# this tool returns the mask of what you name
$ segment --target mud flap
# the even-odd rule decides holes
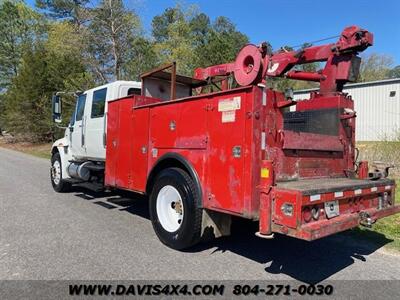
[[[202,217],[201,240],[205,241],[224,236],[229,236],[231,232],[231,216],[227,214],[217,212],[205,209],[203,209]]]

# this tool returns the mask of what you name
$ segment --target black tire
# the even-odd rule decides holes
[[[161,242],[171,248],[178,250],[184,249],[194,245],[200,240],[201,230],[202,209],[197,206],[198,200],[199,202],[197,188],[194,182],[186,172],[178,168],[169,168],[160,172],[156,179],[151,193],[149,206],[150,216],[154,230]],[[183,203],[182,203],[184,212],[180,226],[175,232],[170,232],[165,229],[160,222],[157,212],[157,198],[161,189],[168,185],[173,187],[178,191]]]
[[[62,193],[69,192],[71,189],[71,183],[64,181],[66,180],[61,179],[62,177],[62,165],[60,155],[57,151],[52,157],[51,160],[50,178],[52,185],[53,189],[57,192]],[[60,166],[60,180],[56,183],[53,174],[53,167],[55,162],[58,162]]]

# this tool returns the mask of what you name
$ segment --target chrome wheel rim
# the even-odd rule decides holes
[[[51,169],[51,173],[52,179],[54,183],[54,184],[58,185],[60,183],[61,177],[61,165],[59,161],[57,160],[55,161],[54,161]]]

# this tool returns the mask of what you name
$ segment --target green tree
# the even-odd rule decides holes
[[[196,48],[196,52],[198,59],[197,64],[202,67],[234,61],[238,53],[243,46],[249,42],[248,37],[244,34],[236,30],[235,26],[227,17],[218,17],[204,35],[205,41]]]
[[[47,16],[53,19],[64,21],[65,20],[71,21],[75,24],[81,27],[90,19],[90,9],[88,6],[89,0],[36,0],[36,7]]]
[[[5,109],[5,105],[4,94],[0,92],[0,136],[4,135],[3,134],[4,125],[5,121],[4,119],[5,117],[5,112],[4,114]]]
[[[102,0],[99,5],[93,11],[93,19],[89,26],[89,35],[90,41],[88,50],[90,55],[92,68],[99,79],[104,82],[111,80],[126,78],[126,66],[131,56],[130,47],[133,43],[141,34],[141,25],[139,17],[132,11],[127,9],[124,5],[122,0]]]
[[[29,49],[28,48],[23,56],[20,70],[18,74],[14,79],[4,96],[5,120],[6,127],[11,133],[23,136],[32,141],[46,141],[51,139],[55,128],[51,121],[51,106],[50,101],[52,93],[65,89],[65,79],[84,73],[84,68],[73,56],[61,55],[47,50],[44,44],[36,43]]]
[[[14,76],[18,75],[19,68],[22,54],[25,46],[31,44],[36,37],[40,34],[40,25],[39,27],[40,16],[22,2],[12,1],[5,1],[0,3],[0,91],[7,88]]]
[[[361,62],[360,71],[359,81],[363,82],[379,80],[385,79],[389,78],[391,69],[393,64],[393,59],[391,56],[382,54],[373,53],[363,57]]]
[[[5,94],[10,85],[12,84],[13,78],[19,74],[21,63],[21,59],[25,48],[33,43],[36,39],[41,38],[43,31],[42,20],[40,16],[21,1],[6,0],[0,2],[0,95],[0,128],[4,128],[5,120]]]
[[[177,69],[180,74],[187,75],[192,75],[197,57],[196,56],[193,37],[190,22],[196,14],[196,6],[191,6],[183,10],[178,4],[176,7],[167,9],[159,16],[154,17],[152,24],[155,41],[154,47],[161,64],[168,63],[173,61],[177,61]]]
[[[399,65],[395,67],[389,71],[389,78],[400,78],[400,65]]]
[[[127,62],[126,67],[126,79],[131,80],[140,80],[140,75],[149,70],[156,67],[158,63],[158,58],[156,53],[154,49],[154,44],[150,41],[142,37],[137,37],[131,44],[129,49],[130,53],[130,57]]]
[[[33,140],[42,140],[50,136],[50,109],[49,100],[50,94],[47,90],[55,83],[50,81],[47,67],[46,69],[45,53],[43,49],[34,51],[27,51],[23,58],[22,64],[20,72],[13,80],[13,84],[6,93],[5,98],[6,124],[9,131],[14,134],[23,134]]]
[[[177,6],[173,8],[168,8],[160,15],[155,16],[152,21],[152,35],[157,43],[161,43],[167,41],[169,38],[170,32],[169,34],[171,24],[184,21],[185,19],[184,13],[182,11],[180,6]]]
[[[63,21],[59,22],[50,23],[48,27],[47,39],[46,43],[46,49],[59,55],[64,56],[73,56],[81,62],[84,58],[83,58],[85,47],[84,40],[84,36],[77,30],[76,26],[68,22]]]
[[[61,90],[67,92],[84,91],[93,87],[96,85],[93,76],[88,70],[88,63],[86,57],[85,49],[86,45],[84,41],[86,37],[78,31],[76,25],[67,21],[63,21],[61,22],[56,22],[49,25],[48,38],[44,45],[47,53],[48,61],[47,65],[50,70],[50,73],[56,75],[63,71],[59,71],[60,66],[59,62],[71,62],[74,67],[70,69],[67,68],[67,73],[61,73],[62,82],[59,86]],[[69,102],[66,101],[63,108],[64,121],[68,122],[69,118],[74,107],[75,99],[70,96]],[[65,68],[61,65],[63,69]]]
[[[233,61],[241,47],[249,42],[247,36],[237,31],[235,25],[228,19],[224,17],[218,17],[212,25],[208,16],[203,13],[199,13],[196,6],[191,6],[185,9],[178,5],[176,7],[167,9],[161,15],[154,17],[152,24],[152,30],[155,41],[155,49],[160,61],[164,63],[173,61],[177,61],[178,72],[187,75],[193,75],[193,70],[197,67],[201,67]]]
[[[191,33],[195,47],[199,47],[207,43],[207,37],[210,32],[211,28],[210,19],[207,15],[203,13],[199,13],[192,18],[189,23]]]

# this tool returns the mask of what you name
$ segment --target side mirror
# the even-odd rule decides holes
[[[61,123],[62,121],[62,115],[61,117],[62,111],[62,105],[61,98],[60,96],[56,94],[57,95],[53,95],[52,100],[52,114],[53,122],[57,123]]]

